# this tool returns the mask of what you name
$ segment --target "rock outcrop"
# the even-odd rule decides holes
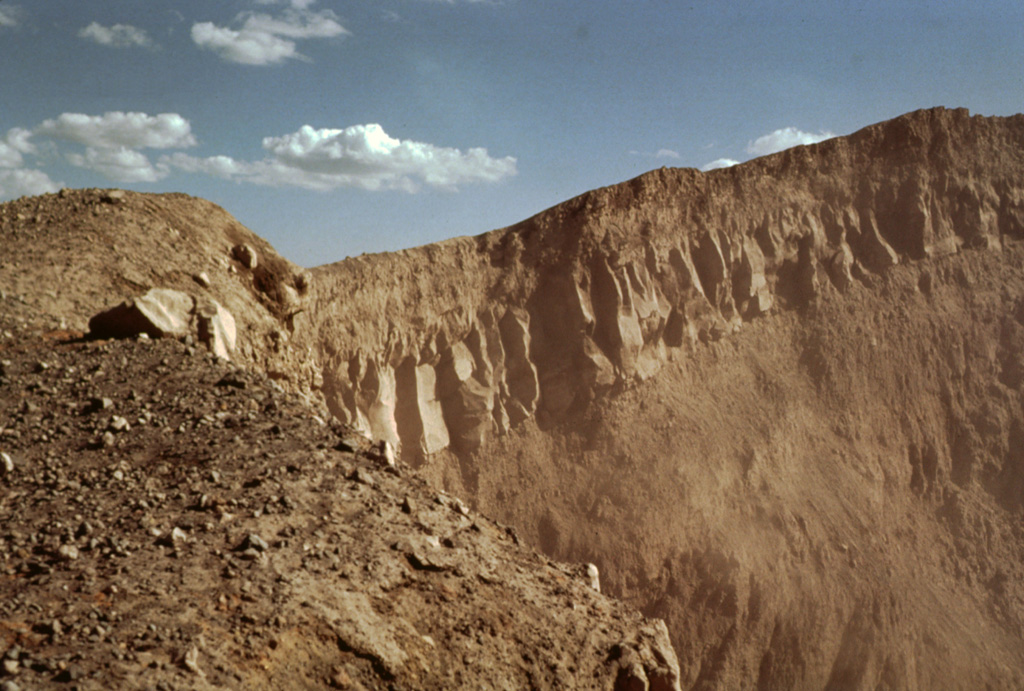
[[[810,147],[802,147],[728,169],[704,173],[689,169],[660,169],[620,185],[587,193],[511,228],[388,255],[362,257],[318,268],[312,350],[323,354],[324,393],[332,414],[400,447],[407,457],[424,457],[446,448],[466,456],[535,415],[541,424],[565,419],[608,392],[652,377],[666,361],[702,342],[715,341],[773,310],[810,306],[826,291],[844,292],[902,262],[946,256],[970,247],[999,247],[1004,237],[1024,237],[1024,186],[1021,159],[1024,118],[984,119],[958,109],[920,112]]]
[[[362,257],[315,269],[311,329],[296,331],[294,343],[319,355],[326,403],[335,416],[395,445],[427,477],[521,528],[526,539],[559,558],[598,564],[603,588],[666,620],[679,655],[684,688],[929,688],[1018,687],[1024,658],[1024,545],[1018,528],[1024,472],[1018,451],[1024,412],[1019,340],[1024,288],[1024,116],[984,119],[956,109],[915,112],[850,135],[712,172],[663,169],[571,200],[508,229],[392,254]]]

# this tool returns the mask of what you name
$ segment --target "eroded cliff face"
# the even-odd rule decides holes
[[[969,116],[965,110],[926,110],[811,147],[802,147],[732,168],[704,174],[690,169],[659,169],[623,184],[590,192],[511,228],[388,255],[367,256],[315,269],[317,289],[313,330],[318,352],[324,353],[324,393],[333,414],[401,447],[407,458],[422,458],[449,448],[459,455],[471,454],[532,417],[545,426],[582,410],[595,398],[656,374],[664,363],[704,342],[715,341],[770,312],[809,305],[827,291],[844,292],[902,262],[950,255],[967,248],[1000,246],[1004,237],[1024,236],[1023,118],[989,119]]]
[[[606,589],[667,622],[679,657],[684,688],[1017,688],[1024,682],[1024,549],[1020,421],[1024,414],[1024,117],[984,118],[940,108],[912,114],[839,138],[711,173],[664,169],[571,200],[511,228],[394,254],[367,256],[314,270],[314,305],[294,340],[321,358],[326,402],[335,415],[395,444],[429,478],[470,498],[480,509],[515,524],[527,539],[557,558],[598,563]]]

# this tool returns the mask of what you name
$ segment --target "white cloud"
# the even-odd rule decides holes
[[[175,113],[167,113],[151,116],[144,113],[113,111],[100,116],[92,116],[76,113],[65,113],[54,119],[47,119],[35,129],[36,133],[97,148],[181,148],[195,145],[196,141],[191,133],[189,121]]]
[[[220,155],[205,158],[193,157],[179,152],[172,155],[161,157],[161,163],[178,169],[188,173],[202,173],[225,179],[231,179],[254,175],[254,165],[236,161],[231,157]]]
[[[655,154],[655,158],[666,158],[679,159],[681,155],[676,151],[667,148],[663,148],[658,150]]]
[[[390,137],[377,123],[338,129],[315,129],[307,125],[292,134],[265,138],[262,145],[269,155],[261,161],[247,162],[224,156],[200,158],[179,154],[163,157],[160,162],[188,172],[200,172],[224,178],[272,186],[294,186],[317,190],[329,190],[344,187],[352,187],[370,190],[395,189],[414,191],[422,185],[450,189],[467,182],[496,182],[516,173],[516,160],[511,157],[496,159],[489,156],[485,148],[473,148],[466,151]]]
[[[250,65],[267,65],[280,63],[288,59],[308,59],[297,51],[296,40],[335,38],[348,33],[338,21],[337,15],[330,10],[315,12],[308,8],[315,0],[292,0],[279,17],[255,13],[240,13],[235,21],[241,25],[236,29],[218,26],[210,22],[194,23],[191,32],[193,42],[200,47],[215,52],[226,61]],[[261,5],[278,4],[272,1],[258,1]]]
[[[337,21],[336,15],[329,10],[314,12],[295,10],[286,10],[282,18],[276,18],[263,14],[252,14],[247,17],[243,26],[243,30],[258,33],[263,33],[296,39],[329,38],[349,33]]]
[[[104,46],[119,48],[132,47],[151,47],[153,43],[145,31],[132,25],[120,24],[115,24],[109,27],[102,26],[95,21],[78,31],[78,36]]]
[[[270,34],[239,31],[217,26],[209,22],[193,24],[191,35],[194,43],[202,48],[211,50],[230,62],[249,65],[262,65],[275,64],[290,58],[302,57],[297,52],[295,43]]]
[[[66,159],[73,165],[92,170],[116,182],[155,182],[167,176],[171,169],[163,164],[154,165],[139,149],[151,148],[155,149],[184,148],[196,145],[189,121],[175,113],[166,113],[153,116],[143,113],[114,111],[98,116],[75,113],[65,113],[53,119],[44,120],[32,133],[84,145],[84,152],[66,153]]]
[[[739,161],[728,158],[719,158],[704,165],[699,169],[705,173],[711,170],[729,167],[739,164]]]
[[[0,141],[0,168],[17,168],[23,165],[23,154],[34,153],[34,148],[29,139],[32,133],[28,130],[20,128],[12,128]]]
[[[21,168],[19,169],[0,169],[0,199],[12,199],[27,195],[36,195],[58,191],[62,187],[62,183],[56,183],[50,179],[46,173],[38,170]]]
[[[816,134],[802,131],[794,127],[787,127],[773,132],[748,143],[746,149],[748,153],[760,156],[771,154],[796,146],[817,143],[836,136],[832,133],[824,131]]]
[[[35,149],[29,140],[32,133],[22,128],[12,128],[0,140],[0,199],[11,199],[26,195],[35,195],[59,190],[61,185],[52,181],[44,172],[24,167],[24,155],[35,153]]]
[[[258,5],[276,5],[281,4],[288,5],[297,9],[305,9],[314,4],[315,4],[316,0],[254,0],[254,3]]]
[[[109,148],[87,147],[84,154],[68,154],[67,159],[73,165],[95,171],[114,181],[127,183],[144,182],[155,182],[167,176],[170,171],[166,164],[153,165],[146,156],[137,150],[125,147]]]
[[[24,163],[22,153],[4,141],[0,141],[0,168],[15,168],[20,166]]]
[[[0,27],[5,27],[12,28],[18,26],[20,23],[21,10],[19,6],[15,5],[9,5],[5,7],[0,7]]]

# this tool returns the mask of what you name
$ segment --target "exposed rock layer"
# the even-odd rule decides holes
[[[555,556],[598,563],[604,587],[669,620],[687,684],[700,688],[781,687],[909,688],[1019,686],[1024,665],[1024,543],[1019,527],[1024,468],[1019,459],[1021,305],[1024,301],[1024,118],[972,118],[966,111],[938,109],[915,113],[839,138],[711,173],[663,169],[572,200],[511,228],[388,255],[362,257],[315,270],[315,331],[299,333],[321,357],[326,402],[335,415],[394,443],[436,480],[471,495],[480,507],[523,527],[530,539]]]

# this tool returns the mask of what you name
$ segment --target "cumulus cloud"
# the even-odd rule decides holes
[[[151,116],[144,113],[113,111],[100,116],[93,116],[76,113],[65,113],[54,119],[45,120],[35,129],[36,133],[62,140],[70,141],[98,149],[139,148],[181,148],[195,145],[196,141],[191,133],[189,121],[175,113],[167,113]]]
[[[805,132],[794,127],[786,127],[773,132],[748,143],[746,149],[748,153],[760,156],[771,154],[796,146],[817,143],[832,138],[835,134],[825,131],[814,133]]]
[[[704,165],[699,169],[705,173],[711,170],[729,167],[739,164],[739,161],[729,158],[719,158]]]
[[[31,131],[20,128],[12,128],[0,141],[0,168],[14,168],[22,166],[24,161],[23,154],[34,153],[35,149],[29,140],[32,135]]]
[[[309,10],[314,0],[292,0],[279,16],[248,12],[241,13],[235,18],[236,28],[218,26],[211,22],[195,23],[190,32],[194,43],[201,48],[213,51],[226,61],[249,65],[267,65],[280,63],[288,59],[309,59],[298,52],[296,41],[301,40],[334,38],[349,33],[338,21],[337,15],[330,10],[316,11]],[[266,5],[279,3],[262,1],[257,4]]]
[[[35,195],[56,192],[61,188],[62,184],[53,182],[46,173],[38,170],[20,168],[12,169],[0,168],[0,199],[12,199],[27,195]]]
[[[153,43],[145,31],[132,25],[120,24],[115,24],[109,27],[102,26],[95,21],[78,31],[78,36],[84,39],[92,41],[100,45],[117,48],[138,47],[152,47]]]
[[[176,113],[165,113],[152,116],[145,113],[113,111],[100,115],[68,113],[41,122],[31,133],[85,146],[83,151],[67,153],[64,157],[73,165],[95,171],[111,180],[119,182],[155,182],[167,176],[171,169],[164,164],[153,164],[140,149],[157,149],[186,148],[196,144],[189,121]]]
[[[664,158],[679,159],[681,155],[676,151],[667,148],[663,148],[658,150],[655,154],[655,158]]]
[[[114,181],[127,183],[146,182],[155,182],[167,176],[170,171],[167,165],[162,163],[154,166],[144,153],[127,147],[105,148],[86,147],[84,154],[68,154],[67,159],[73,165],[95,171]]]
[[[188,172],[200,172],[224,178],[272,186],[294,186],[317,190],[329,190],[344,187],[352,187],[370,190],[395,189],[414,191],[423,185],[451,189],[468,182],[496,182],[516,173],[516,160],[512,157],[493,159],[484,148],[473,148],[466,151],[391,137],[376,123],[339,129],[315,129],[307,125],[292,134],[265,138],[262,145],[269,155],[262,160],[252,162],[240,161],[224,156],[201,158],[180,154],[162,157],[161,162]]]
[[[10,199],[26,195],[34,195],[57,191],[61,185],[52,181],[45,172],[25,167],[24,155],[35,154],[35,148],[30,141],[31,131],[21,128],[11,128],[0,140],[0,199]]]
[[[209,22],[193,24],[191,35],[194,43],[200,47],[215,52],[226,61],[249,65],[262,65],[275,64],[290,58],[300,58],[294,42],[270,34],[239,31],[217,26]]]

